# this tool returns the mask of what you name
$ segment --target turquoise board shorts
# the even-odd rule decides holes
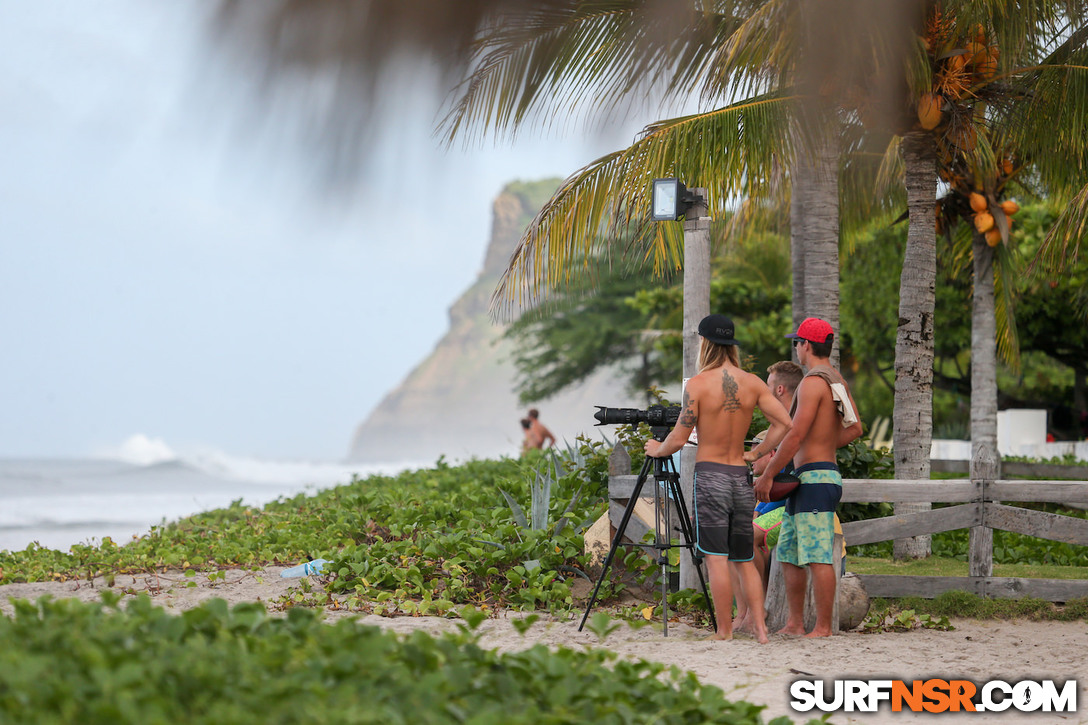
[[[788,500],[780,529],[777,551],[779,561],[799,566],[815,563],[833,564],[833,555],[835,510],[841,497],[842,489],[841,476],[835,463],[816,462],[804,465],[794,471],[802,483]]]

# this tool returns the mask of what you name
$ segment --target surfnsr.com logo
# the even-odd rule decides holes
[[[933,678],[925,680],[853,679],[825,682],[821,680],[797,680],[790,684],[791,707],[797,712],[808,712],[815,709],[825,712],[876,712],[883,703],[889,703],[892,712],[904,711],[940,713],[947,712],[1001,712],[1012,709],[1022,712],[1075,712],[1077,708],[1077,680],[1067,680],[1060,685],[1053,680],[1007,682],[995,679],[978,686],[970,680]]]

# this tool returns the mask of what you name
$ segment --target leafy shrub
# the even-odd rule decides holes
[[[155,723],[322,723],[585,723],[761,723],[760,706],[727,700],[720,688],[700,683],[693,674],[653,662],[621,660],[604,649],[575,650],[537,645],[520,652],[500,653],[480,648],[470,633],[433,637],[423,632],[400,636],[347,620],[328,626],[312,611],[293,609],[283,618],[269,617],[259,603],[230,606],[218,599],[176,616],[140,597],[119,609],[116,598],[105,597],[101,605],[68,600],[18,601],[13,617],[0,617],[0,721],[16,724]]]
[[[310,495],[302,494],[254,509],[239,503],[153,529],[149,534],[120,547],[107,538],[99,546],[79,545],[64,553],[33,546],[22,552],[0,552],[0,582],[34,581],[156,571],[169,568],[206,570],[285,564],[319,557],[330,559],[328,589],[348,595],[350,607],[385,614],[448,614],[458,605],[519,608],[564,607],[571,603],[570,577],[585,576],[582,529],[605,510],[602,497],[580,495],[590,474],[561,460],[549,501],[550,521],[569,520],[560,533],[519,528],[499,489],[522,501],[528,500],[533,474],[531,463],[505,459],[450,466],[441,461],[435,468],[404,473],[395,477],[376,476]],[[322,604],[304,597],[296,602]],[[590,456],[604,456],[603,451],[591,450]]]

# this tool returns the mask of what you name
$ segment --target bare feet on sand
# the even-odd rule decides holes
[[[732,640],[732,633],[726,633],[716,632],[707,638],[709,640],[723,641],[727,641]]]
[[[784,627],[778,630],[777,634],[792,636],[806,636],[806,631],[803,625],[799,625],[787,623]]]

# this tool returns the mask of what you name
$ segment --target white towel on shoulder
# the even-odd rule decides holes
[[[845,428],[849,427],[858,422],[858,418],[844,385],[840,383],[829,383],[831,390],[833,399],[839,412],[842,417],[842,426]]]

